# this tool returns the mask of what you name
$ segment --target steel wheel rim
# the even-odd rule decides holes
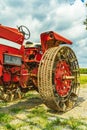
[[[69,65],[65,62],[67,61],[59,61],[57,65],[56,66],[54,79],[55,87],[57,92],[60,97],[64,97],[67,96],[71,88],[71,81],[72,80],[64,79],[64,77],[69,76],[71,76],[71,73]]]
[[[40,63],[38,71],[38,86],[39,92],[44,102],[49,108],[59,111],[66,111],[72,108],[74,105],[76,101],[78,96],[78,92],[76,92],[80,89],[78,88],[79,84],[79,67],[77,59],[72,49],[66,46],[62,46],[60,47],[56,47],[48,49],[43,56]],[[75,80],[72,80],[72,82],[70,82],[71,86],[67,93],[63,94],[63,96],[56,91],[56,86],[54,81],[55,77],[55,70],[58,63],[59,62],[65,62],[66,66],[70,66],[69,76],[73,76],[69,78],[71,78],[75,77]]]

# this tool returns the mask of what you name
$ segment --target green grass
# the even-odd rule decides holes
[[[11,124],[10,120],[11,122],[10,118],[6,118],[9,116],[5,114],[2,114],[3,119],[0,120],[4,122],[4,125],[1,126],[0,124],[0,129],[5,130],[23,130],[23,129],[25,130],[26,128],[32,130],[65,130],[63,129],[68,130],[86,130],[87,126],[87,123],[85,123],[86,121],[84,123],[84,120],[87,120],[87,119],[78,118],[78,119],[72,117],[68,118],[62,118],[57,116],[54,120],[49,120],[49,118],[48,118],[50,116],[54,117],[51,115],[50,115],[47,113],[46,112],[43,107],[41,107],[43,111],[41,112],[44,113],[40,115],[40,113],[38,119],[37,116],[35,117],[29,118],[28,116],[29,120],[25,120],[21,122],[19,122],[15,124]],[[35,109],[31,110],[31,115],[32,113],[36,115],[36,110],[37,112],[39,109],[37,110],[37,108],[33,108]],[[45,118],[41,115],[45,114],[47,116],[49,116],[47,118],[46,118]]]
[[[7,106],[7,102],[1,101],[0,104],[0,108],[3,106]]]
[[[82,74],[84,75],[80,75],[80,84],[87,84],[87,76],[85,75],[84,74],[87,74],[87,68],[80,68],[80,74]]]
[[[76,119],[72,117],[68,118],[70,119],[58,118],[55,120],[49,123],[47,123],[46,127],[42,130],[60,130],[64,129],[75,130],[86,130],[87,126],[87,124],[86,123],[82,123],[84,122],[80,119]]]
[[[37,117],[41,119],[42,118],[43,119],[47,119],[47,117],[46,110],[41,106],[37,107],[36,107],[31,110],[27,116],[30,120],[31,119]]]
[[[21,130],[21,128],[27,125],[27,123],[19,123],[15,125],[14,124],[8,123],[4,125],[4,129],[3,130],[17,130],[18,129],[18,130]],[[22,130],[23,130],[23,129]]]
[[[78,119],[71,117],[69,119],[65,119],[60,117],[55,117],[54,120],[49,120],[49,118],[51,115],[47,113],[45,109],[43,108],[45,107],[40,106],[38,107],[37,107],[31,110],[28,116],[27,114],[27,116],[30,120],[29,125],[30,125],[32,129],[36,127],[42,128],[40,129],[43,130],[60,130],[64,129],[75,130],[86,130],[87,125],[86,122],[85,124],[83,120],[78,118]],[[84,127],[85,129],[82,128]]]
[[[16,130],[16,128],[8,123],[4,126],[7,130]]]
[[[10,122],[13,118],[10,114],[6,113],[0,113],[0,122],[7,123],[5,122]]]
[[[87,84],[87,76],[81,75],[80,76],[80,84]]]
[[[68,118],[61,118],[58,113],[53,113],[49,112],[49,108],[48,110],[43,104],[38,105],[36,104],[35,106],[29,107],[24,107],[24,104],[22,107],[22,105],[17,107],[17,104],[13,104],[14,106],[15,107],[11,106],[13,107],[9,106],[8,108],[8,104],[4,104],[4,102],[2,102],[0,106],[2,108],[0,114],[0,130],[26,130],[26,128],[32,130],[87,130],[86,127],[87,129],[87,122],[86,124],[87,119],[85,117],[84,119],[80,118],[75,118],[71,117],[67,119]],[[37,93],[34,94],[34,92],[30,92],[29,96],[32,100],[31,99],[32,103],[34,103],[33,101],[34,99],[38,99],[39,98],[39,94]],[[7,107],[8,111],[4,111],[3,113],[3,106]],[[23,117],[19,116],[21,115],[23,116],[22,114],[26,115]],[[83,77],[83,81],[84,80],[84,76],[80,76],[82,77],[81,78]],[[86,81],[83,82],[84,83],[86,83]],[[31,105],[33,104],[29,104],[27,105]],[[82,78],[81,80],[81,82],[82,82]],[[26,100],[26,97],[25,98]]]
[[[40,105],[42,106],[38,106],[29,110],[26,114],[26,116],[27,118],[22,120],[20,119],[15,125],[16,116],[20,111],[20,109],[12,109],[11,108],[8,113],[0,113],[0,120],[1,126],[0,124],[0,129],[5,130],[18,130],[16,129],[20,130],[23,129],[25,130],[27,128],[31,130],[60,130],[64,129],[71,130],[86,130],[87,126],[86,119],[87,121],[87,119],[78,118],[78,119],[71,117],[67,119],[68,118],[64,118],[58,117],[58,115],[55,116],[54,114],[47,112],[47,111],[44,107],[44,106]],[[15,114],[13,118],[12,116],[14,114]],[[11,115],[10,114],[10,113],[14,113]],[[23,110],[22,107],[21,109]],[[10,111],[11,110],[11,112]]]
[[[26,93],[24,98],[30,98],[28,99],[33,98],[39,98],[39,96],[37,92],[35,91],[31,91],[28,93]],[[35,92],[35,93],[34,94],[34,92]]]
[[[16,114],[17,114],[21,112],[22,112],[22,108],[12,108],[11,111],[12,112]]]

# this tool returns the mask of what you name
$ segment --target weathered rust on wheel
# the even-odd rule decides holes
[[[44,102],[48,107],[57,111],[66,111],[70,109],[74,106],[76,102],[78,97],[79,87],[80,83],[79,82],[79,67],[77,59],[72,49],[66,46],[61,46],[57,47],[53,47],[47,50],[42,57],[42,58],[39,65],[38,74],[38,86],[39,92]]]

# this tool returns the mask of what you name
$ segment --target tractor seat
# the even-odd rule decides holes
[[[25,44],[25,48],[34,47],[34,43],[29,41],[28,40]]]
[[[37,48],[41,48],[41,44],[39,42],[38,44],[34,44],[34,47]]]
[[[40,48],[41,48],[41,44],[40,43],[36,43],[34,44],[33,42],[27,41],[25,44],[25,48],[31,47]]]

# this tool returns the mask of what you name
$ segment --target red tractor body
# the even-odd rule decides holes
[[[0,88],[1,98],[8,101],[11,100],[11,101],[16,98],[21,98],[23,94],[33,89],[39,91],[40,94],[44,102],[49,108],[54,109],[58,111],[65,111],[69,108],[71,108],[76,101],[77,97],[77,92],[79,84],[78,76],[79,74],[79,68],[77,59],[73,51],[69,47],[65,46],[61,46],[61,45],[66,44],[71,44],[73,43],[69,40],[52,31],[42,33],[40,36],[41,40],[41,44],[33,44],[32,42],[28,41],[23,45],[25,37],[29,35],[30,37],[30,32],[25,26],[21,26],[17,29],[12,28],[0,25],[0,49],[1,47],[0,56],[0,84],[2,87]],[[27,29],[27,33],[23,30],[25,29],[26,30]],[[72,106],[71,107],[68,105],[72,104]]]
[[[22,59],[24,54],[24,46],[23,48],[24,35],[17,30],[19,29],[16,29],[0,25],[0,85],[2,85],[1,92],[2,90],[3,95],[1,95],[1,98],[6,98],[4,99],[10,100],[7,98],[9,98],[8,94],[6,96],[6,92],[7,93],[9,93],[11,87],[12,89],[14,85],[15,87],[14,86],[15,90],[17,88],[16,84],[18,83],[20,79],[19,80],[19,75],[16,74],[20,73],[22,63]],[[5,93],[3,93],[4,91]]]

